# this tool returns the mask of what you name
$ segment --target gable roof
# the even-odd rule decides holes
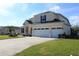
[[[59,13],[56,13],[51,11],[47,11],[45,12],[44,12],[34,15],[35,16],[42,14],[49,13],[56,14],[54,15],[59,15],[64,18],[66,19],[70,26],[70,23],[68,19],[66,17]],[[33,18],[29,18],[31,19],[25,21],[23,24],[24,25],[27,21],[29,24],[33,24],[34,23],[30,20]]]
[[[70,23],[68,19],[69,18],[67,18],[61,14],[59,13],[56,14],[59,15],[66,19],[70,26]]]

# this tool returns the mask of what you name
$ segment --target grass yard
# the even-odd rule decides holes
[[[24,51],[21,52],[16,54],[16,56],[68,56],[72,55],[77,56],[78,55],[79,57],[79,40],[69,40],[71,39],[67,40],[69,39],[64,40],[63,38],[63,40],[61,39],[59,40],[54,40],[43,43],[36,45],[24,50]]]
[[[7,39],[14,38],[18,38],[16,37],[11,37],[7,35],[0,35],[0,40]]]

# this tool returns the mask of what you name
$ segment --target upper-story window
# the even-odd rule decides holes
[[[41,23],[45,23],[46,21],[46,15],[44,15],[40,17]]]

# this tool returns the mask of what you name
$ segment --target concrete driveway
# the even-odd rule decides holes
[[[0,56],[10,56],[14,55],[19,52],[20,52],[26,48],[30,47],[30,46],[44,42],[51,40],[54,40],[54,38],[47,38],[33,37],[23,37],[25,38],[20,38],[12,39],[0,40]]]

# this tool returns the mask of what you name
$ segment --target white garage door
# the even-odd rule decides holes
[[[50,37],[54,38],[52,37],[56,38],[58,37],[60,36],[58,35],[63,33],[63,29],[52,29],[51,31],[48,29],[41,29],[43,30],[39,29],[41,30],[33,30],[32,32],[32,36],[44,37]],[[49,35],[50,35],[51,36],[49,36]]]
[[[41,30],[42,29],[38,30],[33,30],[32,33],[33,36],[45,37],[49,37],[50,31],[49,33],[49,29],[45,29]]]
[[[63,34],[63,29],[52,29],[51,32],[52,33],[51,36],[54,37],[59,37],[59,34]]]

